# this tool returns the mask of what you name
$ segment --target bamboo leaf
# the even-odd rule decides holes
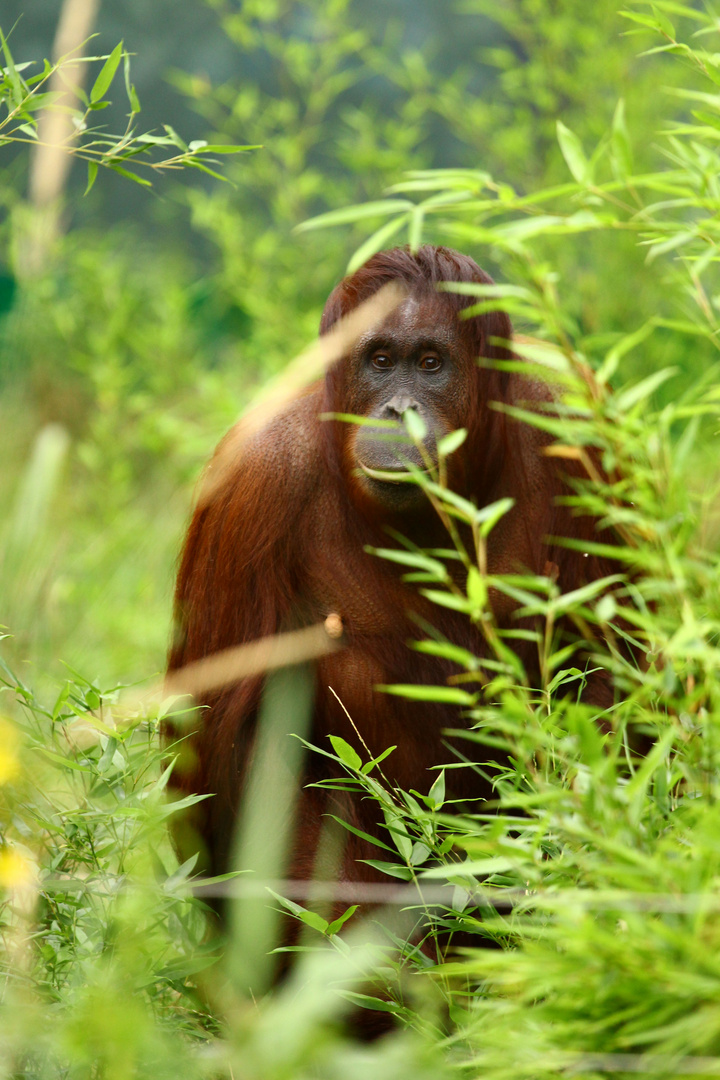
[[[96,79],[90,91],[90,102],[93,104],[98,102],[102,99],[109,88],[113,80],[123,54],[123,42],[121,41],[113,50],[107,59]]]
[[[438,702],[463,706],[473,706],[476,701],[476,695],[471,694],[457,687],[419,685],[415,684],[406,684],[384,685],[375,685],[375,690],[394,695],[404,697],[409,700]]]
[[[337,736],[330,735],[329,738],[335,752],[342,762],[354,770],[360,770],[362,764],[362,760],[354,749],[343,739]]]
[[[98,163],[92,160],[88,162],[88,174],[87,185],[83,194],[86,195],[91,191],[97,177],[98,169]]]
[[[414,204],[408,200],[393,199],[391,200],[380,200],[330,211],[307,220],[296,226],[295,231],[300,232],[309,231],[316,228],[352,223],[371,217],[396,213],[414,209]]]
[[[590,165],[584,153],[580,139],[558,119],[556,127],[558,140],[562,154],[574,178],[580,183],[586,183],[590,177]]]

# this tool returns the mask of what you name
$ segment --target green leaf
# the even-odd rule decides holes
[[[388,241],[402,229],[408,220],[408,214],[403,214],[385,223],[377,230],[358,248],[349,261],[346,272],[351,275],[371,257],[387,245]]]
[[[163,127],[171,141],[173,145],[185,152],[188,152],[188,146],[171,125],[163,124]]]
[[[556,127],[557,136],[561,151],[573,177],[580,183],[587,183],[590,178],[590,168],[589,163],[585,155],[579,138],[558,119]]]
[[[369,859],[363,859],[362,862],[376,869],[389,876],[405,881],[412,881],[414,877],[413,871],[408,867],[401,864]]]
[[[26,80],[28,86],[34,85],[46,79],[52,72],[52,66],[48,60],[44,60],[44,72]],[[28,69],[35,65],[33,60],[14,64],[14,70],[18,73]],[[8,69],[4,68],[0,68],[0,73],[4,76],[8,74]]]
[[[201,793],[201,795],[189,795],[185,797],[163,805],[157,809],[158,816],[162,819],[169,817],[178,812],[193,806],[213,796]]]
[[[25,96],[21,80],[5,37],[0,28],[0,43],[5,60],[7,76],[11,89],[13,102],[16,106],[20,104]]]
[[[440,439],[437,445],[438,454],[442,458],[448,457],[464,443],[467,437],[467,429],[462,428],[452,432]]]
[[[115,737],[108,738],[106,746],[97,765],[97,770],[101,775],[119,767],[119,763],[115,761],[115,757],[118,747],[118,742]]]
[[[409,861],[412,867],[417,867],[422,865],[427,860],[431,853],[430,847],[422,841],[416,841],[413,845],[411,852]]]
[[[123,54],[123,42],[121,41],[113,50],[103,66],[95,81],[90,92],[90,102],[95,103],[101,100],[106,92],[109,88],[113,80]]]
[[[383,849],[392,853],[392,849],[386,844],[378,839],[348,823],[341,818],[333,814],[326,815],[333,819],[345,829],[353,834],[375,846]]]
[[[176,145],[171,138],[167,135],[162,136],[153,134],[152,132],[146,132],[135,137],[135,143],[140,144],[147,144],[153,146],[169,146]]]
[[[220,958],[216,955],[200,955],[193,957],[182,957],[157,970],[157,979],[172,982],[182,981],[189,976],[195,975],[217,963]]]
[[[621,338],[609,351],[596,375],[597,379],[601,382],[606,383],[612,378],[622,357],[646,339],[655,329],[657,325],[655,319],[650,319],[636,331]]]
[[[391,837],[403,859],[409,861],[412,851],[413,843],[410,837],[404,819],[395,811],[387,808],[383,808],[383,812],[386,825],[391,835]]]
[[[52,720],[56,721],[63,710],[63,707],[67,702],[70,691],[70,682],[65,682],[57,698],[52,711]]]
[[[676,737],[676,731],[671,727],[660,736],[655,744],[649,752],[633,777],[628,783],[626,793],[631,805],[631,814],[635,821],[639,821],[642,813],[643,800],[647,797],[647,790],[651,779],[656,770],[663,768],[666,758]]]
[[[666,36],[674,41],[676,36],[675,27],[669,18],[654,5],[652,5],[652,10],[659,28]]]
[[[125,53],[123,58],[124,62],[124,79],[126,91],[132,115],[138,114],[141,110],[140,102],[134,86],[130,80],[130,57],[128,53]]]
[[[487,537],[500,519],[511,510],[515,503],[514,498],[506,497],[477,510],[475,514],[475,519],[479,526],[480,537]]]
[[[477,657],[469,650],[448,642],[429,640],[425,640],[412,643],[412,648],[419,652],[429,655],[436,656],[446,659],[465,667],[469,670],[477,670],[479,665]]]
[[[152,182],[145,178],[133,173],[119,165],[110,163],[109,167],[115,172],[134,182],[147,187],[152,187]]]
[[[486,607],[488,595],[486,581],[476,566],[471,566],[468,571],[466,587],[467,596],[474,608],[483,611]]]
[[[458,879],[462,881],[464,875],[481,876],[485,877],[491,874],[505,872],[515,868],[516,862],[504,856],[497,856],[484,859],[468,860],[462,863],[453,863],[423,871],[421,875],[421,880],[432,879]],[[468,884],[466,880],[463,884]]]
[[[619,412],[628,410],[641,401],[647,398],[661,385],[676,374],[678,369],[674,367],[669,367],[653,373],[632,387],[617,394],[614,403]]]
[[[410,216],[410,222],[408,238],[408,244],[412,252],[416,252],[422,244],[422,237],[424,221],[424,212],[422,208],[418,206]]]
[[[367,550],[373,554],[387,560],[401,565],[420,569],[432,574],[439,580],[448,580],[448,574],[443,563],[421,552],[406,551],[394,549],[368,548]]]
[[[595,608],[595,613],[600,623],[609,623],[615,615],[617,611],[617,605],[614,596],[610,592],[600,599]]]
[[[578,650],[578,643],[571,642],[570,644],[557,650],[550,655],[547,662],[548,669],[550,672],[554,671],[571,659]]]
[[[286,910],[299,917],[305,909],[301,905],[290,899],[284,897],[268,887],[267,890]]]
[[[194,157],[191,157],[183,160],[182,165],[200,170],[218,180],[224,182],[229,182],[227,178],[220,173],[211,169],[201,161]]]
[[[198,851],[186,860],[171,874],[166,877],[162,884],[164,891],[169,892],[187,880],[194,869],[199,857]]]
[[[417,684],[399,684],[387,685],[379,684],[374,687],[375,690],[394,695],[403,697],[409,700],[438,702],[463,706],[473,706],[477,700],[476,696],[458,687],[421,685]]]
[[[633,168],[632,146],[626,124],[624,99],[620,99],[617,104],[612,121],[612,135],[613,167],[618,178],[624,179],[632,174]]]
[[[401,1011],[401,1007],[395,1003],[367,995],[348,990],[338,989],[336,993],[351,1003],[365,1009],[391,1013],[397,1013]]]
[[[95,161],[88,161],[88,176],[87,185],[83,195],[87,195],[91,190],[95,182],[98,172],[98,163]]]
[[[236,153],[262,149],[262,144],[233,145],[219,144],[206,144],[200,151],[205,154],[211,153],[216,154],[234,154]],[[193,148],[192,142],[189,148]]]
[[[397,745],[392,745],[375,758],[363,765],[360,770],[363,775],[367,775],[397,748]]]
[[[424,589],[420,592],[427,598],[438,605],[453,610],[468,613],[469,615],[471,609],[470,605],[464,597],[460,597],[448,592],[443,592],[439,590]]]
[[[317,913],[304,909],[296,914],[300,921],[311,928],[324,934],[328,932],[329,926],[327,920]]]
[[[667,239],[658,242],[654,241],[650,245],[647,257],[647,262],[651,263],[659,256],[678,249],[699,238],[696,230],[679,230]]]
[[[326,931],[328,936],[332,936],[338,932],[347,921],[358,909],[359,905],[351,905],[344,913],[331,923],[327,927]]]
[[[623,17],[635,23],[656,31],[660,30],[660,26],[657,20],[649,16],[640,14],[629,10],[623,10],[618,13]]]
[[[596,580],[562,595],[552,602],[550,606],[558,612],[563,611],[574,610],[593,599],[610,585],[622,581],[622,575],[612,575]]]
[[[337,736],[330,735],[329,738],[335,752],[342,762],[355,770],[359,771],[362,765],[362,760],[354,749],[344,740]]]
[[[418,412],[413,408],[407,408],[403,413],[402,417],[404,425],[411,439],[416,443],[421,443],[427,434],[427,427],[424,421]]]
[[[23,111],[32,112],[48,108],[55,104],[64,95],[60,92],[46,92],[34,94],[23,102]]]
[[[380,200],[330,211],[307,220],[296,226],[295,231],[300,232],[308,231],[317,228],[351,223],[375,216],[391,214],[414,209],[415,204],[408,200],[393,199],[391,200]]]
[[[89,773],[95,773],[94,769],[88,766],[83,765],[69,758],[67,758],[44,747],[37,747],[40,753],[49,760],[55,764],[74,771]]]
[[[445,784],[445,769],[441,770],[431,787],[428,793],[428,798],[432,804],[434,810],[438,810],[442,808],[445,800],[446,785]]]
[[[584,673],[576,667],[560,670],[547,685],[547,692],[552,693],[562,685],[584,678]]]
[[[440,485],[432,481],[425,479],[423,485],[426,489],[434,494],[446,504],[458,510],[470,523],[477,519],[478,509],[475,504],[457,494],[451,490]]]

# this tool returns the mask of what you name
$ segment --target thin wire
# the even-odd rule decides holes
[[[186,883],[189,893],[201,898],[251,898],[266,895],[269,889],[288,899],[299,900],[340,901],[358,904],[453,907],[452,900],[457,888],[463,889],[467,897],[465,911],[469,907],[485,907],[500,911],[513,909],[519,906],[546,909],[585,908],[591,910],[619,911],[624,910],[658,913],[696,913],[700,911],[711,913],[720,911],[720,894],[689,893],[680,895],[613,891],[576,890],[559,893],[535,891],[523,887],[509,888],[467,887],[455,884],[460,873],[456,871],[452,874],[456,881],[443,885],[424,885],[421,879],[413,885],[385,884],[381,882],[325,881],[283,879],[271,880],[239,879],[224,881],[194,879]],[[96,878],[52,877],[41,882],[41,891],[73,891],[89,888],[98,891],[103,882]],[[123,881],[118,880],[106,891],[115,894],[126,887]]]

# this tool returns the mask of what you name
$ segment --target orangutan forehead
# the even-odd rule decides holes
[[[459,324],[453,313],[453,319],[448,319],[448,307],[441,296],[429,292],[421,295],[414,294],[407,297],[398,306],[381,324],[371,327],[359,337],[356,348],[365,349],[372,341],[381,344],[395,340],[422,340],[431,346],[434,342],[449,345],[458,340]]]

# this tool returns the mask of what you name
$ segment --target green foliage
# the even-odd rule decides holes
[[[32,62],[15,63],[5,36],[0,28],[0,45],[5,65],[0,71],[0,110],[5,109],[7,114],[0,121],[0,147],[15,143],[38,143],[38,113],[57,111],[70,115],[78,140],[64,144],[65,152],[87,163],[88,175],[86,194],[92,189],[100,167],[110,169],[128,179],[145,186],[152,186],[152,181],[136,170],[143,166],[156,173],[185,168],[199,169],[219,179],[224,178],[208,166],[218,164],[217,154],[236,153],[258,147],[209,145],[205,140],[188,144],[167,124],[164,136],[148,132],[136,134],[134,125],[141,108],[135,89],[130,80],[130,56],[121,41],[108,56],[69,56],[60,58],[54,65],[45,59],[42,72],[26,78],[23,73],[34,66]],[[102,126],[89,126],[93,113],[103,110],[111,104],[105,97],[123,63],[124,84],[130,110],[126,130],[120,135],[108,134]],[[79,84],[72,87],[73,102],[69,105],[66,92],[60,89],[49,90],[50,81],[57,74],[62,78],[63,69],[80,64],[92,64],[104,60],[88,95]],[[157,150],[162,156],[156,161],[148,157]]]
[[[489,56],[501,72],[494,96],[472,96],[465,68],[443,81],[418,53],[389,51],[348,2],[327,3],[313,20],[298,1],[227,6],[217,0],[224,24],[243,54],[272,69],[260,88],[220,88],[178,76],[224,141],[249,136],[267,146],[244,162],[241,188],[189,195],[195,225],[216,242],[220,272],[188,292],[191,271],[172,255],[138,247],[118,255],[116,237],[69,236],[44,276],[26,284],[3,330],[17,362],[3,410],[30,463],[0,478],[15,500],[0,535],[0,587],[18,658],[62,651],[145,675],[164,638],[161,579],[168,585],[182,510],[164,506],[248,392],[228,385],[238,337],[251,377],[273,369],[312,334],[319,303],[355,243],[361,255],[402,240],[447,242],[499,267],[500,286],[466,289],[477,309],[502,306],[531,338],[520,342],[509,369],[530,372],[558,388],[556,408],[521,416],[553,435],[555,454],[579,475],[570,503],[615,530],[618,573],[566,595],[550,576],[488,575],[484,545],[509,503],[476,507],[447,489],[444,462],[462,445],[462,431],[444,439],[436,472],[414,476],[448,528],[450,550],[382,549],[430,599],[463,613],[479,627],[488,648],[483,659],[429,633],[414,647],[458,665],[447,686],[385,687],[389,693],[456,704],[467,762],[494,780],[494,801],[456,812],[440,769],[419,791],[400,792],[385,779],[386,764],[336,736],[316,751],[331,758],[340,776],[324,786],[373,799],[386,830],[371,864],[387,875],[386,906],[370,910],[359,895],[332,917],[326,895],[270,895],[303,925],[294,971],[283,988],[251,1003],[205,941],[201,905],[192,896],[193,861],[179,866],[165,835],[167,773],[155,737],[161,713],[74,675],[46,700],[6,670],[5,712],[0,729],[0,869],[3,975],[1,1074],[12,1078],[188,1076],[258,1079],[482,1076],[491,1080],[570,1076],[720,1074],[717,839],[720,610],[716,492],[718,281],[717,26],[715,16],[671,0],[629,4],[623,22],[633,36],[614,40],[615,5],[525,0],[463,6],[502,21],[508,39]],[[400,1031],[370,1049],[354,1046],[340,1032],[349,1006],[393,1015]],[[442,116],[468,155],[456,168],[435,168],[431,135]],[[392,80],[396,94],[388,116],[349,95],[371,73]],[[492,616],[492,588],[515,599],[531,628],[501,629]],[[603,714],[581,695],[598,667],[610,673],[616,700]],[[40,409],[52,377],[83,406],[60,415]],[[542,679],[533,686],[512,648],[520,636],[536,644]],[[266,841],[256,820],[246,844],[262,852],[274,876],[282,826]],[[65,426],[29,432],[17,403]],[[258,899],[240,878],[224,885],[250,910]],[[450,556],[464,563],[463,585],[445,564]],[[59,550],[62,531],[74,539],[69,559]],[[608,553],[598,539],[579,556]],[[271,719],[288,729],[283,704]],[[289,235],[307,214],[316,222]],[[84,637],[70,623],[87,618]]]
[[[468,20],[481,14],[503,26],[507,39],[482,51],[482,60],[498,70],[499,93],[467,100],[464,85],[452,85],[444,91],[444,113],[462,123],[465,140],[483,150],[479,164],[524,190],[536,189],[540,178],[548,185],[564,179],[554,126],[560,116],[571,130],[580,130],[593,145],[606,135],[607,121],[620,97],[625,100],[636,132],[656,123],[658,112],[658,79],[672,83],[683,77],[679,72],[651,66],[639,59],[636,39],[619,37],[626,29],[614,0],[601,0],[590,7],[575,0],[518,0],[496,5],[487,0],[461,0],[460,7]],[[645,165],[649,162],[650,144],[637,139],[634,149]]]
[[[619,36],[624,27],[613,0],[587,6],[575,0],[512,0],[502,5],[471,1],[458,6],[471,38],[495,42],[476,57],[463,52],[450,71],[429,45],[421,49],[410,44],[389,10],[368,21],[362,4],[346,0],[318,5],[296,0],[269,5],[242,5],[212,0],[235,47],[242,76],[214,90],[205,76],[175,73],[174,80],[212,127],[211,139],[260,142],[264,150],[243,160],[235,188],[187,192],[194,226],[213,240],[221,263],[216,285],[247,318],[251,332],[244,344],[244,362],[274,369],[316,332],[319,310],[346,259],[355,267],[373,251],[366,231],[373,218],[381,227],[375,246],[391,246],[402,238],[403,221],[385,219],[385,203],[376,197],[404,171],[448,164],[491,169],[495,176],[526,192],[557,183],[564,167],[555,139],[555,122],[560,113],[594,142],[604,136],[620,88],[638,132],[658,124],[661,103],[656,92],[658,73],[649,63],[640,68],[634,42]],[[618,263],[599,247],[570,302],[580,304],[602,327],[623,325],[628,295],[617,287]],[[363,212],[350,234],[292,235],[304,219],[326,212],[340,220],[348,203],[362,200]],[[647,313],[653,312],[657,290],[647,288]],[[413,214],[411,235],[418,235],[423,219]],[[623,247],[622,258],[632,258],[632,243]],[[566,263],[577,269],[578,251]]]
[[[340,1036],[339,1023],[357,996],[359,972],[372,969],[385,955],[370,935],[349,948],[309,956],[281,993],[256,1004],[234,994],[234,973],[221,964],[220,941],[206,941],[205,906],[192,895],[196,854],[180,866],[168,842],[167,819],[198,801],[195,795],[166,802],[165,793],[172,764],[160,751],[156,729],[172,702],[152,707],[116,690],[106,692],[76,675],[66,681],[50,706],[45,705],[2,663],[3,701],[15,716],[0,715],[0,974],[4,995],[0,1011],[0,1069],[3,1076],[37,1080],[53,1077],[246,1077],[250,1080],[313,1077],[361,1077],[371,1065],[378,1077],[392,1080],[401,1064],[421,1080],[447,1075],[438,1048],[404,1036],[376,1052],[352,1046]],[[332,938],[356,909],[352,908],[331,924],[285,901],[307,924]],[[233,1022],[223,1028],[215,1016],[220,1010]]]
[[[200,358],[212,339],[225,349],[224,339],[196,301],[202,282],[190,292],[183,264],[131,237],[97,240],[87,249],[85,235],[70,234],[51,272],[27,283],[0,330],[8,366],[3,382],[3,445],[8,467],[0,478],[0,488],[8,509],[0,528],[0,592],[3,596],[2,621],[14,629],[16,657],[32,656],[42,669],[55,665],[53,677],[59,677],[58,657],[97,676],[133,679],[160,669],[166,647],[173,567],[188,506],[189,486],[222,430],[232,424],[247,393],[222,365],[212,369]],[[63,469],[40,477],[44,507],[32,547],[22,543],[17,561],[14,517],[23,510],[33,465],[28,463],[47,429],[65,432]]]
[[[9,187],[2,195],[13,307],[0,321],[0,451],[9,468],[0,478],[4,497],[14,499],[36,435],[49,422],[62,424],[71,434],[68,461],[49,511],[47,528],[53,557],[43,564],[41,603],[32,619],[13,602],[2,617],[16,629],[30,624],[36,631],[22,634],[17,655],[33,654],[44,671],[62,658],[107,681],[141,678],[162,665],[166,645],[172,566],[190,496],[188,484],[261,379],[277,371],[316,334],[321,306],[347,261],[364,257],[379,244],[399,243],[410,220],[413,239],[434,222],[433,213],[383,218],[388,200],[377,198],[409,168],[485,164],[516,188],[537,190],[558,179],[564,164],[554,138],[559,99],[536,88],[564,79],[563,120],[585,143],[600,138],[610,123],[621,68],[633,71],[624,91],[629,136],[658,127],[664,101],[657,91],[659,59],[635,62],[636,41],[617,36],[624,23],[604,4],[510,1],[484,14],[477,8],[456,16],[471,42],[481,39],[520,57],[490,89],[487,52],[476,58],[460,39],[462,62],[413,45],[387,7],[368,20],[364,5],[347,0],[319,5],[285,0],[272,5],[213,4],[237,52],[242,77],[215,89],[203,75],[172,75],[211,125],[208,144],[257,143],[264,147],[224,170],[235,183],[206,191],[183,186],[174,203],[155,204],[169,227],[159,243],[124,224],[121,231],[73,230],[55,243],[40,271],[30,278],[21,271],[32,212]],[[612,245],[586,231],[575,244],[567,234],[537,250],[563,272],[563,309],[588,332],[621,332],[642,313],[650,319],[666,306],[662,259],[648,272],[629,232]],[[327,212],[341,216],[360,199],[366,215],[350,229],[294,233],[305,218]],[[705,361],[693,342],[679,354],[662,332],[654,338],[654,356],[689,369]],[[210,239],[212,260],[193,249],[181,208],[189,204],[194,235]],[[511,35],[509,11],[527,46],[498,43],[498,35]],[[549,63],[545,51],[555,39],[564,44]],[[645,160],[646,140],[634,140],[636,158]],[[635,289],[624,288],[623,274],[632,273]],[[521,132],[512,154],[503,143]],[[464,243],[438,230],[435,239]],[[573,43],[572,24],[583,41]],[[22,597],[22,580],[11,591]]]
[[[613,529],[619,546],[583,542],[582,555],[615,554],[621,572],[563,595],[550,577],[487,576],[481,519],[498,520],[494,508],[475,509],[446,489],[441,471],[414,474],[448,528],[468,571],[466,590],[459,587],[433,552],[392,552],[433,601],[467,613],[485,635],[489,659],[478,660],[432,638],[418,647],[459,663],[453,687],[385,688],[417,700],[455,692],[469,722],[467,766],[493,777],[496,800],[460,817],[436,809],[436,795],[393,790],[335,749],[350,778],[344,785],[376,799],[397,853],[396,866],[373,863],[417,886],[428,907],[429,935],[460,931],[499,943],[500,950],[468,950],[430,971],[446,996],[455,1039],[466,1044],[469,1075],[501,1077],[644,1073],[658,1076],[720,1072],[719,973],[713,959],[717,934],[715,812],[717,789],[719,567],[714,517],[719,365],[712,364],[718,328],[715,178],[720,168],[713,114],[694,112],[693,123],[673,122],[660,149],[669,164],[649,172],[633,172],[631,149],[620,108],[590,157],[568,125],[558,122],[558,142],[573,182],[525,197],[481,172],[417,171],[395,189],[402,197],[382,211],[404,222],[433,219],[431,235],[451,238],[467,252],[491,249],[509,285],[462,288],[479,299],[474,311],[500,305],[536,335],[507,366],[558,386],[558,403],[546,412],[507,410],[553,435],[556,456],[582,466],[569,504]],[[659,263],[668,286],[663,306],[649,322],[639,318],[621,334],[591,335],[566,310],[555,269],[541,256],[547,237],[598,234],[610,245],[620,230],[634,235],[651,273]],[[665,13],[716,34],[715,18],[679,4],[661,4],[628,16],[664,36],[663,50],[682,55],[714,85],[717,55],[689,45]],[[660,368],[638,379],[626,363],[631,350],[652,350],[660,327],[680,357],[690,341],[697,354],[692,378],[677,387],[677,371]],[[491,588],[513,597],[535,629],[506,631],[495,625],[487,595]],[[581,697],[583,686],[597,668],[611,673],[616,702],[604,713]],[[535,642],[543,681],[532,686],[511,646],[518,633]],[[718,98],[711,86],[688,97],[711,107]],[[459,544],[458,518],[473,532],[472,551]],[[673,397],[657,404],[659,388],[675,378]],[[561,629],[561,617],[575,624],[575,638]],[[445,901],[431,887],[446,881]]]
[[[2,1060],[7,1075],[39,1076],[71,1059],[78,1069],[99,1065],[110,1075],[127,1076],[139,1058],[168,1059],[161,1075],[172,1075],[182,1058],[162,1029],[171,1018],[178,1032],[202,1034],[213,1023],[190,978],[217,959],[202,943],[205,918],[186,888],[194,860],[180,868],[171,852],[164,823],[174,808],[163,799],[170,768],[163,768],[157,737],[157,718],[138,708],[112,709],[118,697],[78,677],[65,682],[51,707],[45,707],[4,667],[5,707],[17,699],[16,720],[2,720],[3,791],[0,806],[2,883],[7,893],[2,909],[4,1004]],[[161,1023],[155,1033],[151,1018],[154,1013]],[[26,921],[32,910],[32,932]]]
[[[351,241],[339,251],[337,238],[293,238],[292,229],[312,213],[328,207],[335,208],[378,191],[410,163],[420,166],[433,163],[428,145],[431,77],[418,53],[394,56],[391,63],[380,43],[382,28],[367,28],[349,0],[319,5],[293,0],[271,5],[237,5],[218,0],[213,4],[231,41],[237,46],[240,69],[258,70],[257,81],[232,81],[214,90],[206,79],[175,72],[174,83],[189,96],[221,140],[249,132],[263,144],[263,152],[247,160],[251,170],[237,176],[237,190],[188,193],[194,227],[208,235],[217,247],[221,266],[217,284],[246,316],[252,331],[245,348],[245,361],[266,370],[283,362],[316,333],[319,310],[351,249]],[[381,114],[377,94],[364,89],[370,79],[393,83],[398,105],[389,116]]]

